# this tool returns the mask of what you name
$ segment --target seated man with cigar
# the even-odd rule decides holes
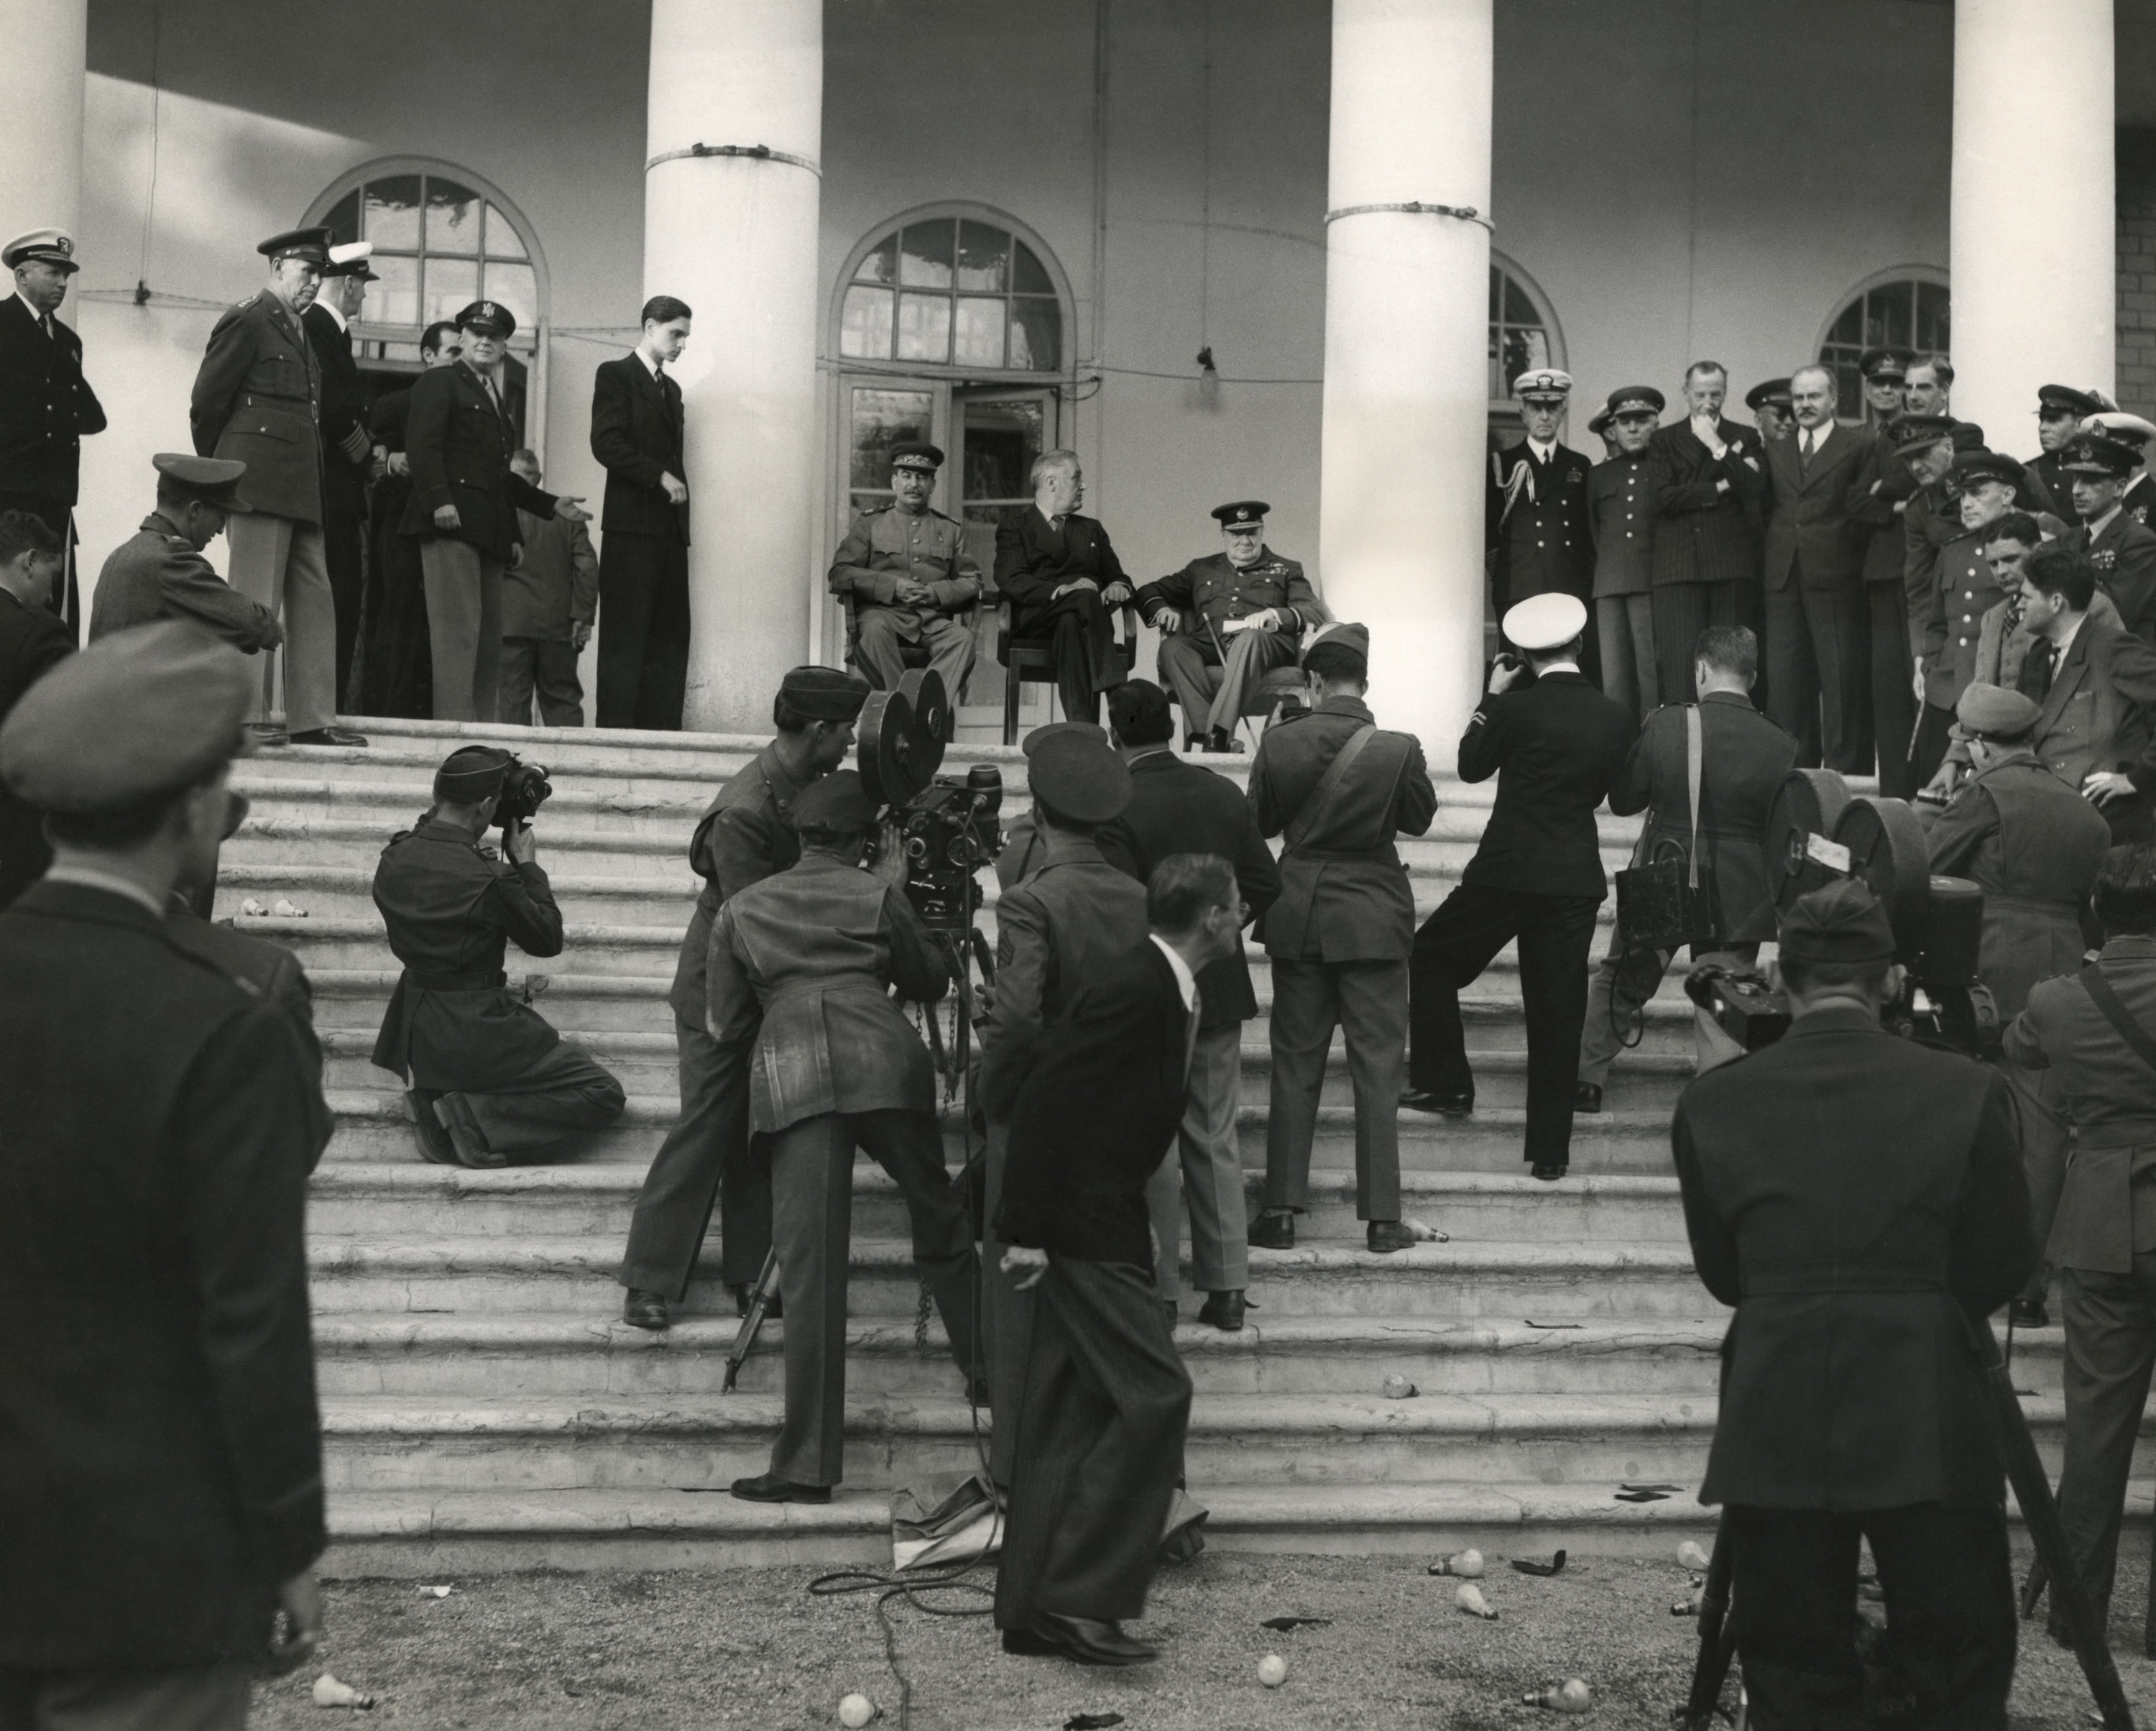
[[[903,893],[907,860],[893,825],[870,870],[862,862],[876,830],[877,809],[855,770],[839,770],[814,783],[793,800],[793,820],[803,849],[798,864],[742,889],[721,907],[712,929],[707,975],[709,1032],[721,1049],[750,1048],[750,1127],[771,1141],[774,1239],[784,1305],[785,1410],[768,1472],[733,1482],[732,1495],[748,1501],[825,1502],[843,1473],[845,1328],[855,1150],[865,1149],[898,1184],[912,1223],[914,1261],[936,1300],[956,1363],[970,1376],[973,1367],[975,1256],[967,1208],[946,1170],[931,1056],[894,999],[932,1004],[948,988],[948,963]]]

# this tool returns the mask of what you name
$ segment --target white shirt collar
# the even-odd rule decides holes
[[[1149,934],[1152,941],[1167,958],[1173,970],[1185,1010],[1188,1012],[1195,1007],[1197,986],[1194,973],[1179,953],[1157,933]]]
[[[1538,670],[1537,677],[1549,674],[1563,671],[1577,674],[1581,670],[1577,663],[1570,660],[1559,660],[1547,665]]]
[[[1553,439],[1547,443],[1540,442],[1529,436],[1527,442],[1537,461],[1546,465],[1553,460],[1557,441]]]
[[[660,376],[660,364],[639,345],[634,352],[637,357],[643,364],[647,371],[655,379]]]
[[[1806,428],[1800,426],[1796,429],[1800,449],[1804,449],[1808,440],[1810,449],[1815,453],[1831,436],[1834,423],[1830,422],[1817,428]]]
[[[45,881],[69,883],[107,892],[135,901],[160,920],[165,917],[167,908],[145,887],[126,876],[87,866],[56,865],[47,869]]]
[[[2054,643],[2054,669],[2061,664],[2087,619],[2088,614],[2085,611],[2076,619],[2073,624],[2062,638]]]
[[[18,288],[14,297],[23,304],[34,322],[41,326],[47,315],[33,304]]]
[[[340,331],[348,331],[348,323],[345,316],[339,308],[325,300],[318,298],[316,303],[331,318]]]

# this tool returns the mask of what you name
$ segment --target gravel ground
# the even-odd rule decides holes
[[[911,1724],[921,1731],[1050,1731],[1079,1713],[1121,1713],[1128,1731],[1445,1726],[1464,1731],[1558,1722],[1520,1703],[1522,1693],[1576,1674],[1594,1691],[1594,1723],[1663,1731],[1690,1678],[1695,1626],[1669,1613],[1690,1578],[1672,1562],[1574,1556],[1554,1579],[1523,1577],[1492,1554],[1482,1587],[1501,1620],[1483,1623],[1455,1610],[1455,1581],[1428,1578],[1421,1559],[1212,1556],[1161,1575],[1142,1632],[1165,1644],[1161,1662],[1125,1672],[1087,1671],[1054,1660],[1003,1656],[988,1618],[934,1618],[893,1605],[900,1662],[914,1682]],[[537,1574],[459,1580],[439,1600],[404,1581],[333,1585],[321,1668],[380,1698],[364,1723],[530,1731],[706,1731],[834,1726],[840,1697],[859,1689],[883,1708],[880,1728],[897,1725],[900,1690],[886,1667],[872,1597],[812,1598],[805,1590],[817,1569],[793,1568],[715,1574]],[[2072,1657],[2025,1625],[2012,1718],[2015,1731],[2080,1731],[2089,1706]],[[2144,1569],[2138,1558],[2124,1566],[2112,1635],[2128,1692],[2143,1723],[2156,1722],[2156,1666],[2138,1655]],[[324,1728],[336,1722],[310,1702],[313,1671],[258,1688],[256,1726]],[[1270,1651],[1287,1659],[1287,1682],[1269,1692],[1255,1681],[1256,1662]],[[1258,1625],[1278,1615],[1328,1616],[1331,1625],[1276,1634]]]

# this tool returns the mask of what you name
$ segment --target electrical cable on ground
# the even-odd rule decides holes
[[[887,1608],[891,1599],[902,1597],[916,1610],[932,1616],[976,1617],[992,1614],[993,1589],[963,1579],[983,1566],[982,1559],[972,1559],[941,1574],[913,1579],[865,1569],[838,1570],[814,1579],[807,1589],[813,1597],[834,1597],[875,1591],[875,1610],[883,1633],[886,1665],[901,1691],[897,1731],[908,1731],[913,1685],[899,1662],[896,1631]],[[977,1595],[988,1603],[967,1605],[939,1605],[926,1601],[918,1595],[939,1592]]]

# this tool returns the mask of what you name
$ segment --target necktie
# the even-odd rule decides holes
[[[2022,693],[2040,704],[2047,697],[2054,676],[2057,654],[2056,646],[2048,639],[2041,639],[2032,646],[2024,664],[2019,685]]]
[[[1806,429],[1799,438],[1799,472],[1800,477],[1804,474],[1815,451],[1815,434],[1811,429]]]
[[[1194,984],[1192,1003],[1188,1014],[1183,1064],[1183,1076],[1187,1084],[1192,1065],[1203,1012],[1202,992]]]
[[[55,340],[53,318],[50,313],[46,313],[41,316],[40,321],[41,329],[49,341]]]

